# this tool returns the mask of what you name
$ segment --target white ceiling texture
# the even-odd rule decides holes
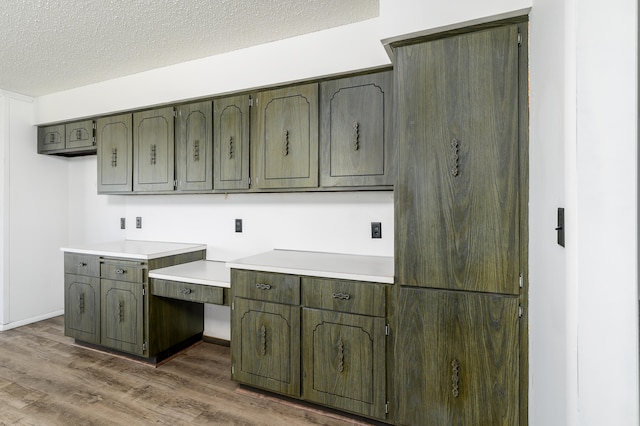
[[[136,73],[147,70],[214,55],[282,39],[374,18],[379,15],[379,0],[0,0],[0,89],[34,97]]]

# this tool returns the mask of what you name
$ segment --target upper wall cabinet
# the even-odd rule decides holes
[[[212,172],[212,162],[213,158],[212,149],[212,104],[210,101],[181,106],[177,108],[175,127],[176,159],[175,167],[177,178],[177,190],[182,191],[200,191],[211,190],[213,185]]]
[[[318,83],[272,90],[258,93],[255,108],[255,130],[252,134],[253,156],[255,175],[252,171],[258,189],[314,188],[318,186]]]
[[[100,118],[96,121],[96,134],[98,166],[98,193],[119,193],[132,192],[132,170],[133,166],[132,155],[132,146],[133,142],[132,133],[132,114],[123,114],[116,116]]]
[[[367,186],[380,186],[393,185],[395,169],[395,152],[392,123],[393,81],[393,71],[385,72],[323,82],[320,86],[321,101],[320,106],[320,183],[322,187]]]
[[[156,191],[171,191],[175,190],[174,145],[174,111],[173,106],[159,109],[134,113],[133,118],[134,135],[133,140],[134,153],[133,184],[133,190],[137,192]]]
[[[250,113],[249,109],[250,101],[249,95],[245,95],[214,100],[214,119],[214,190],[249,189],[249,149]]]
[[[93,120],[85,120],[77,122],[43,127],[38,127],[38,152],[44,154],[52,154],[64,156],[91,155],[96,153],[96,147],[94,135],[94,124]]]

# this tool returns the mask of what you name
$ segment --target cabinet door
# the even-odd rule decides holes
[[[518,79],[518,34],[516,24],[398,48],[397,53],[397,103],[400,170],[395,188],[396,246],[396,275],[398,282],[404,285],[516,294],[519,290],[519,214]]]
[[[272,90],[259,93],[256,98],[257,122],[257,131],[252,134],[252,143],[255,147],[255,162],[257,186],[264,189],[273,188],[281,189],[290,188],[309,188],[318,186],[318,84],[310,84],[301,86]]]
[[[395,148],[392,130],[393,73],[389,71],[380,73],[341,79],[321,83],[320,169],[320,182],[322,187],[393,185],[395,177]]]
[[[382,318],[303,308],[303,395],[304,399],[366,416],[385,419],[386,392],[385,320]]]
[[[65,335],[72,337],[78,340],[90,343],[100,343],[100,279],[96,277],[81,276],[68,274],[65,274],[65,313],[64,317],[65,323]]]
[[[406,425],[422,424],[431,425],[517,425],[519,417],[518,299],[514,296],[505,296],[437,290],[402,288],[400,292],[398,318],[393,329],[396,335],[394,352],[396,401],[398,423]]]
[[[212,189],[212,107],[211,102],[203,102],[194,104],[184,105],[177,108],[176,127],[176,162],[177,190],[182,191],[200,191]]]
[[[214,121],[215,125],[214,144],[214,190],[249,189],[249,133],[250,127],[249,95],[232,97],[214,100]]]
[[[236,381],[291,396],[299,397],[300,393],[300,307],[246,299],[235,297],[232,311],[232,377]]]
[[[55,126],[38,127],[38,153],[44,153],[52,151],[64,149],[65,147],[65,125],[53,125]]]
[[[98,183],[98,193],[111,193],[132,192],[132,172],[133,168],[132,153],[132,117],[130,113],[116,116],[96,119],[96,128]]]
[[[173,107],[168,107],[155,110],[134,113],[133,117],[134,135],[134,180],[133,187],[134,191],[174,191],[174,117]]]
[[[143,355],[145,351],[144,342],[144,305],[143,284],[101,279],[101,341],[102,345],[118,350],[139,355]]]
[[[94,135],[93,120],[85,120],[78,122],[70,123],[65,126],[66,138],[66,149],[75,149],[93,147],[95,144]]]

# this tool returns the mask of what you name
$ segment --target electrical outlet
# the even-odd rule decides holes
[[[243,232],[242,225],[243,227],[242,220],[243,219],[235,219],[235,231],[236,233],[240,233]]]
[[[120,218],[120,229],[126,229],[126,220],[123,216],[123,218]]]
[[[371,222],[371,238],[378,239],[382,238],[381,231],[381,222]]]
[[[140,217],[136,217],[136,227],[137,229],[141,229],[142,227],[142,218]]]

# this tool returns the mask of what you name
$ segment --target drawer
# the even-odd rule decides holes
[[[91,276],[97,277],[100,275],[99,260],[97,256],[69,253],[65,253],[64,258],[64,272],[68,274]]]
[[[151,280],[151,293],[152,295],[199,303],[219,304],[223,304],[224,300],[223,293],[223,288],[212,286],[174,281],[152,278]]]
[[[305,307],[315,308],[373,316],[384,317],[386,313],[386,285],[377,283],[349,281],[315,278],[304,278],[302,282],[302,302]]]
[[[146,268],[144,262],[137,262],[115,261],[103,260],[100,266],[100,277],[103,278],[119,281],[136,282],[141,283],[145,282],[146,276],[145,272]]]
[[[237,296],[251,299],[275,302],[296,305],[300,303],[300,276],[275,273],[231,269],[231,286],[234,297]]]

